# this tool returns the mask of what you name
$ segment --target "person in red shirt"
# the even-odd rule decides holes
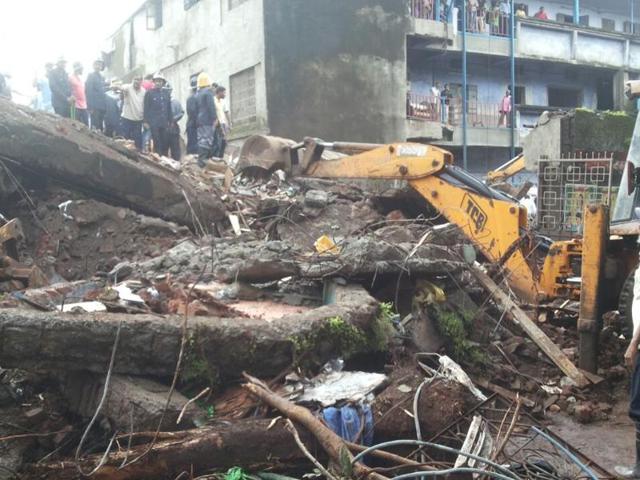
[[[73,66],[73,73],[69,77],[69,81],[74,101],[73,107],[75,107],[75,115],[71,117],[81,122],[88,126],[89,124],[89,120],[87,108],[87,104],[84,81],[82,80],[83,67],[78,61]]]
[[[534,16],[536,19],[545,20],[549,20],[548,16],[543,6],[541,6],[539,10]]]

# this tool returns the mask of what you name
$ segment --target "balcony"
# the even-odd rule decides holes
[[[458,97],[453,97],[445,101],[441,98],[430,95],[422,95],[409,92],[407,96],[407,138],[427,138],[437,141],[443,145],[462,145],[462,99]],[[510,116],[500,114],[498,102],[485,102],[469,101],[467,111],[467,141],[469,146],[484,146],[509,147],[511,141]],[[442,127],[448,127],[453,133],[452,140],[443,140]],[[516,137],[517,146],[519,141],[519,131]]]
[[[640,69],[640,36],[627,33],[611,31],[585,26],[527,17],[515,17],[516,57],[580,64],[610,68]],[[467,51],[473,53],[506,56],[510,55],[509,41],[495,41],[502,38],[506,40],[511,37],[511,18],[508,13],[500,11],[467,11],[464,22],[457,16],[462,13],[457,9],[447,13],[444,7],[445,2],[441,0],[408,0],[409,12],[412,19],[411,33],[422,38],[423,42],[422,48],[442,49],[442,40],[448,40],[450,50],[457,51],[462,50],[462,40],[458,30],[464,26],[467,33]]]
[[[532,58],[614,68],[626,67],[632,69],[640,69],[640,38],[623,33],[613,32],[550,21],[543,21],[531,18],[519,19],[516,30],[517,44],[516,51],[518,57]]]

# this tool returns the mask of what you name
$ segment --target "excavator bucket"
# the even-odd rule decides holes
[[[291,148],[295,145],[294,141],[288,139],[277,137],[261,135],[254,135],[247,139],[243,145],[240,153],[240,157],[236,169],[237,172],[256,171],[272,172],[279,169],[289,172],[291,171]]]

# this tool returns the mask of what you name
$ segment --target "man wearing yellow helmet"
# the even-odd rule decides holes
[[[200,167],[204,167],[206,161],[213,156],[215,133],[214,125],[217,119],[214,95],[211,86],[212,82],[208,74],[204,72],[199,74],[197,81],[198,91],[196,99],[197,107],[197,117],[196,122],[197,128],[198,150],[198,163]]]

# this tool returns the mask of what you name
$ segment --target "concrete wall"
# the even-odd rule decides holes
[[[630,20],[628,14],[620,12],[626,8],[625,2],[616,2],[620,5],[613,5],[613,10],[611,7],[611,2],[602,2],[602,5],[597,6],[593,5],[587,5],[583,1],[580,10],[580,16],[589,15],[589,27],[602,28],[602,18],[609,19],[615,21],[615,30],[619,32],[623,32],[624,21]],[[527,5],[529,15],[533,16],[543,5],[550,20],[556,20],[558,14],[573,16],[573,1],[558,2],[550,1],[535,1],[519,0],[515,3],[521,3]]]
[[[214,81],[229,88],[230,75],[251,67],[256,67],[256,81],[257,119],[254,124],[242,127],[242,131],[232,131],[232,137],[265,131],[267,118],[266,89],[264,70],[263,0],[250,0],[230,10],[228,0],[201,0],[185,12],[183,0],[163,0],[163,26],[156,30],[147,30],[146,9],[142,9],[128,22],[124,24],[112,38],[115,49],[111,71],[118,77],[130,78],[129,52],[132,47],[135,51],[135,71],[149,73],[161,70],[174,87],[174,96],[184,104],[189,93],[189,80],[191,75],[206,70]],[[133,22],[133,46],[131,45],[130,22]],[[228,103],[233,102],[233,93],[229,91]]]
[[[406,69],[405,46],[410,20],[407,14],[405,2],[396,0],[303,1],[297,0],[264,0],[265,10],[266,74],[270,130],[273,134],[297,138],[310,135],[330,140],[345,140],[371,142],[388,142],[406,138]]]

